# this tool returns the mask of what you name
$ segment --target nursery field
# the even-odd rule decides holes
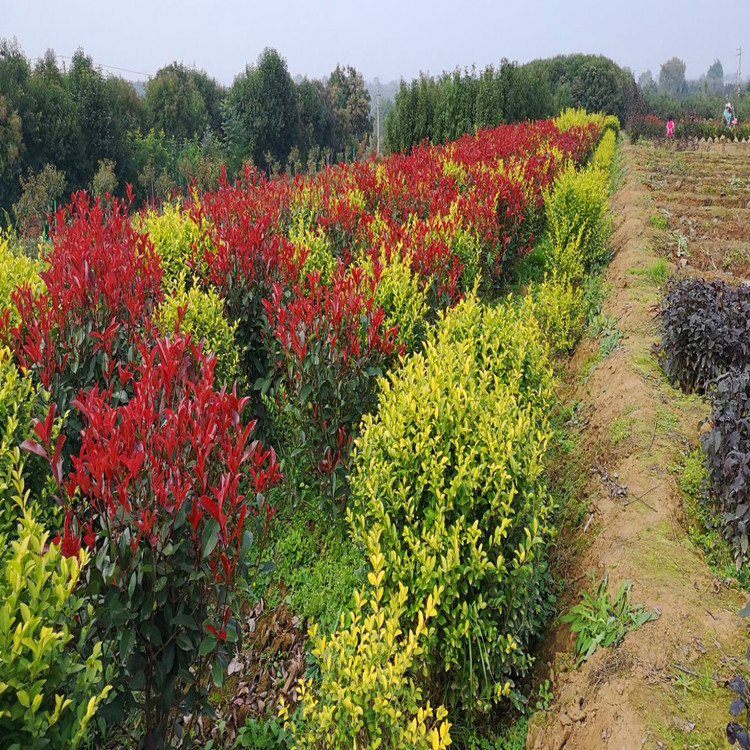
[[[555,119],[483,130],[440,146],[419,145],[411,153],[333,167],[308,177],[269,179],[248,165],[242,178],[132,215],[128,203],[77,194],[49,218],[39,242],[3,235],[0,321],[3,428],[0,456],[0,531],[7,541],[0,571],[0,728],[12,747],[295,747],[484,748],[504,741],[506,729],[522,744],[533,691],[537,638],[553,613],[557,585],[548,556],[565,512],[548,474],[550,442],[558,439],[555,361],[571,352],[600,301],[600,273],[609,256],[607,208],[619,126],[615,118],[568,110]]]
[[[726,271],[745,277],[750,271],[750,143],[690,144],[676,142],[673,148],[651,149],[640,154],[639,163],[644,184],[652,194],[655,210],[650,220],[654,227],[667,229],[671,255],[678,261],[705,272]]]
[[[612,201],[615,223],[611,244],[615,254],[606,274],[608,293],[601,310],[608,324],[590,327],[568,368],[563,400],[572,404],[567,462],[559,471],[581,512],[563,542],[558,562],[564,573],[566,595],[558,604],[561,612],[579,603],[579,591],[595,592],[596,605],[588,608],[588,633],[596,633],[596,614],[626,621],[594,588],[606,574],[612,597],[623,582],[632,582],[631,597],[659,617],[630,633],[617,649],[600,649],[577,669],[570,659],[570,624],[558,622],[546,640],[547,660],[539,679],[549,678],[555,698],[549,711],[536,714],[530,724],[528,748],[723,748],[729,735],[745,745],[744,729],[744,702],[729,708],[747,678],[748,627],[739,613],[747,600],[747,541],[743,538],[746,489],[743,479],[747,436],[745,364],[748,317],[741,282],[747,275],[750,151],[747,144],[703,144],[696,151],[658,142],[622,147],[623,176]],[[604,347],[608,331],[618,331],[618,345]]]
[[[731,739],[746,747],[748,628],[739,613],[747,601],[750,509],[750,306],[748,236],[750,150],[747,144],[628,144],[615,118],[569,110],[555,119],[482,130],[449,143],[325,169],[313,175],[270,179],[248,165],[241,179],[132,213],[129,203],[76,194],[47,221],[41,238],[0,235],[0,730],[8,748],[322,748],[503,750],[579,748],[721,748]]]

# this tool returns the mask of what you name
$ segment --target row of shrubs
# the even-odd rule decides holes
[[[513,677],[528,668],[527,642],[543,618],[543,551],[548,541],[548,499],[537,482],[548,432],[549,370],[533,307],[485,309],[472,288],[491,294],[510,252],[523,253],[543,212],[546,188],[570,158],[584,159],[604,120],[579,116],[581,122],[563,130],[551,122],[490,132],[429,152],[327,172],[312,181],[266,181],[248,171],[245,182],[194,198],[186,211],[170,208],[132,220],[125,203],[92,203],[82,194],[56,213],[41,261],[28,261],[5,242],[1,261],[10,299],[0,318],[3,434],[0,479],[4,484],[2,518],[7,550],[44,549],[43,527],[59,529],[46,570],[32,571],[35,556],[2,560],[8,595],[0,639],[3,665],[14,659],[13,683],[0,674],[0,727],[12,747],[41,747],[56,734],[73,747],[97,716],[100,744],[121,732],[125,743],[187,742],[212,688],[220,684],[240,633],[237,598],[257,573],[274,510],[269,497],[282,478],[297,493],[312,481],[333,510],[349,506],[353,537],[366,547],[373,567],[367,592],[336,633],[312,638],[323,676],[317,689],[305,682],[300,712],[287,730],[298,744],[358,739],[371,730],[407,747],[450,743],[445,708],[422,701],[442,689],[441,704],[482,710],[511,691]],[[388,431],[399,429],[402,468],[388,452]],[[400,370],[378,396],[378,376],[397,363]],[[356,655],[372,680],[340,659],[345,652]],[[438,430],[445,430],[439,462],[434,463]],[[401,526],[413,514],[419,537]],[[50,606],[37,610],[51,579]],[[283,465],[268,442],[282,447]]]
[[[553,507],[544,476],[544,455],[551,433],[549,418],[555,397],[548,332],[559,349],[558,327],[552,328],[531,295],[486,306],[472,293],[441,317],[427,335],[423,349],[409,356],[382,382],[375,412],[364,416],[361,435],[355,441],[348,520],[352,539],[366,550],[371,566],[366,589],[355,594],[355,607],[343,615],[333,635],[311,627],[312,653],[321,677],[301,681],[301,704],[295,712],[283,705],[281,715],[286,739],[293,747],[442,748],[450,744],[450,717],[459,716],[468,723],[505,699],[520,700],[519,681],[532,666],[531,645],[553,608],[546,554],[554,535]],[[553,219],[576,234],[564,258],[576,266],[575,276],[562,267],[558,271],[579,283],[606,258],[606,200],[616,136],[610,129],[584,172],[565,171],[548,197],[547,206],[554,205]],[[549,254],[550,273],[561,263],[560,255]],[[566,340],[572,342],[579,331],[565,330]]]
[[[675,279],[668,287],[661,306],[661,338],[659,353],[662,366],[670,382],[688,392],[706,393],[711,401],[710,428],[700,436],[706,458],[711,491],[709,500],[712,514],[719,518],[725,535],[732,543],[738,570],[747,557],[750,511],[747,500],[750,487],[750,289],[744,285],[730,285],[720,280],[709,281],[699,278]]]
[[[562,354],[571,352],[582,334],[587,322],[587,307],[585,299],[586,277],[607,262],[608,254],[606,240],[610,230],[608,211],[612,167],[619,128],[608,127],[586,168],[579,171],[570,166],[557,180],[551,193],[545,201],[547,233],[543,246],[548,268],[543,280],[532,288],[538,315],[554,352]],[[607,118],[607,123],[616,122],[615,118]]]

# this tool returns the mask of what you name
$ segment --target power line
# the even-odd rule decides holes
[[[92,65],[96,67],[143,76],[149,78],[153,78],[154,74],[105,64],[92,61]],[[54,56],[63,60],[71,60],[74,59],[70,56],[58,54]],[[41,61],[45,58],[38,57],[32,58],[32,62]]]

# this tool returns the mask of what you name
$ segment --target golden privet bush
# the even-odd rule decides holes
[[[608,232],[607,212],[609,191],[609,173],[598,169],[587,169],[577,172],[571,164],[556,180],[551,193],[545,197],[545,205],[549,236],[553,248],[565,248],[573,242],[578,242],[584,269],[587,272],[604,261],[607,252],[606,243]]]
[[[342,615],[339,627],[331,636],[319,634],[315,625],[310,628],[313,655],[320,667],[321,681],[316,687],[311,679],[300,679],[300,711],[291,719],[283,701],[280,714],[297,750],[304,748],[324,749],[353,748],[360,750],[442,750],[451,744],[450,728],[445,707],[434,708],[424,700],[419,679],[424,650],[429,642],[441,598],[437,586],[419,605],[413,627],[407,630],[410,592],[403,584],[385,594],[385,559],[382,552],[374,552],[370,558],[373,570],[368,574],[369,598],[355,591],[355,608]],[[370,547],[377,550],[379,530],[370,533]]]
[[[198,225],[181,207],[181,202],[163,204],[161,210],[151,209],[141,214],[136,221],[138,230],[148,234],[160,258],[164,272],[163,283],[167,290],[171,290],[178,284],[181,275],[189,270],[189,263],[195,263],[197,268],[203,263],[202,254],[205,241],[205,234]]]
[[[410,353],[419,347],[427,329],[427,317],[428,313],[425,287],[411,268],[409,257],[403,257],[397,252],[393,252],[388,259],[385,252],[381,252],[377,264],[369,257],[364,262],[365,271],[371,278],[376,275],[377,281],[373,295],[374,306],[382,307],[385,314],[385,329],[397,328],[396,341],[398,350]]]
[[[22,284],[30,285],[34,292],[41,292],[45,285],[40,275],[46,264],[42,261],[30,258],[23,254],[16,240],[12,235],[0,232],[0,312],[9,310],[9,325],[17,325],[20,319],[18,312],[12,301],[12,295],[16,288]]]
[[[174,291],[165,297],[156,311],[156,322],[162,334],[173,334],[177,332],[190,335],[197,342],[202,342],[204,350],[217,356],[214,373],[217,384],[231,384],[240,376],[239,353],[235,341],[236,322],[230,324],[226,318],[223,299],[212,289],[204,291],[196,286],[186,289],[184,272],[176,279]]]
[[[519,307],[483,307],[472,294],[440,320],[421,353],[408,358],[382,387],[376,416],[365,416],[356,449],[349,517],[354,538],[372,554],[383,554],[384,587],[389,592],[408,589],[407,622],[417,621],[419,611],[436,586],[440,592],[430,644],[424,656],[433,684],[443,683],[450,700],[464,711],[484,710],[511,691],[514,677],[530,667],[529,640],[540,630],[547,612],[545,550],[551,534],[548,521],[551,504],[543,479],[542,460],[550,434],[547,418],[552,396],[552,376],[547,360],[547,348],[528,302]]]
[[[89,620],[92,613],[85,614],[85,601],[74,592],[82,570],[88,561],[88,553],[82,549],[77,556],[63,557],[60,545],[50,543],[49,535],[26,509],[27,494],[19,471],[15,476],[14,489],[21,517],[14,542],[0,535],[0,663],[0,730],[3,747],[13,750],[40,750],[44,748],[73,749],[83,743],[90,722],[112,687],[103,684],[101,643],[96,642],[89,656],[84,658],[77,652],[74,631],[81,618]],[[87,636],[84,632],[78,635],[82,644]]]

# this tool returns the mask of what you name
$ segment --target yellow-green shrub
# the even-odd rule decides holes
[[[29,284],[34,292],[40,292],[45,285],[39,274],[44,268],[44,262],[29,258],[20,251],[12,236],[0,233],[0,311],[10,309],[10,322],[13,326],[19,322],[19,317],[17,311],[11,301],[12,292],[21,284]]]
[[[531,294],[535,302],[535,311],[540,325],[545,332],[551,348],[556,353],[565,354],[572,351],[583,332],[586,322],[583,287],[571,282],[569,278],[553,269],[544,281],[531,289]]]
[[[594,152],[591,162],[592,168],[608,173],[611,168],[616,146],[616,133],[612,130],[606,130]]]
[[[553,393],[546,346],[528,302],[519,307],[484,308],[472,294],[439,322],[421,353],[406,359],[382,386],[377,415],[363,418],[361,437],[357,440],[350,520],[353,536],[373,554],[384,554],[384,587],[392,592],[404,586],[411,592],[406,611],[413,622],[428,594],[437,586],[441,590],[432,643],[426,658],[434,684],[444,682],[445,694],[465,712],[484,710],[510,692],[514,675],[526,672],[530,664],[529,641],[540,629],[546,616],[545,551],[550,534],[548,517],[551,505],[542,477],[542,459],[550,434],[547,419]]]
[[[0,534],[12,534],[15,530],[19,515],[15,486],[16,476],[22,472],[31,478],[35,496],[43,497],[42,491],[47,473],[45,466],[39,466],[37,472],[32,471],[32,463],[39,460],[35,458],[27,458],[27,454],[22,454],[19,447],[22,441],[32,436],[32,419],[35,413],[42,413],[46,411],[44,399],[32,382],[31,378],[21,373],[14,364],[10,353],[6,348],[0,348]],[[56,525],[61,518],[59,506],[50,500],[35,503],[34,512],[39,519],[50,525]]]
[[[189,270],[189,263],[193,261],[199,264],[202,262],[202,248],[205,241],[203,232],[193,219],[182,210],[179,200],[174,203],[165,203],[160,210],[151,209],[139,216],[139,230],[148,234],[160,258],[164,271],[163,282],[168,291],[175,287],[181,275]]]
[[[606,242],[609,225],[606,214],[608,206],[609,184],[609,173],[596,169],[588,169],[577,172],[571,164],[556,180],[552,192],[545,197],[545,204],[549,235],[553,248],[566,248],[573,242],[579,242],[583,266],[586,271],[600,263],[606,258]]]
[[[296,258],[300,255],[303,250],[307,253],[301,268],[301,275],[303,279],[310,273],[316,270],[320,272],[322,278],[327,284],[331,279],[338,266],[338,261],[331,249],[327,237],[320,227],[311,228],[310,217],[300,211],[289,231],[289,238],[296,248]]]
[[[387,597],[384,589],[385,561],[382,552],[371,555],[373,571],[369,573],[370,594],[368,599],[355,591],[355,608],[341,616],[340,626],[330,637],[317,632],[317,625],[309,628],[313,654],[320,668],[320,682],[315,689],[311,679],[300,679],[301,709],[293,720],[282,703],[281,715],[297,749],[308,748],[343,748],[405,750],[438,750],[451,745],[450,726],[444,706],[433,709],[429,702],[424,703],[421,685],[416,678],[437,612],[439,593],[437,588],[420,603],[413,629],[406,630],[409,591],[401,585]],[[377,532],[371,545],[377,549]]]
[[[5,550],[0,561],[0,713],[0,729],[3,747],[18,750],[42,748],[76,748],[85,737],[88,725],[111,687],[102,685],[101,643],[96,643],[89,657],[85,659],[77,653],[72,630],[85,605],[74,593],[82,568],[88,563],[88,553],[81,551],[79,557],[62,557],[59,546],[49,543],[49,535],[25,508],[23,483],[16,488],[22,519],[15,542],[0,536],[0,546]]]
[[[203,342],[204,350],[212,353],[216,356],[215,375],[216,382],[220,384],[235,382],[239,375],[239,355],[235,340],[236,322],[231,324],[227,320],[224,313],[224,301],[213,288],[205,292],[195,285],[186,291],[184,273],[176,281],[173,293],[165,297],[156,312],[157,325],[163,334],[174,333],[179,325],[179,332],[184,334],[189,333],[194,340]]]
[[[604,121],[604,130],[613,132],[616,139],[620,133],[620,122],[617,116],[613,115],[607,115]]]
[[[418,348],[425,334],[427,326],[427,315],[426,290],[420,280],[412,271],[408,258],[402,257],[394,251],[389,259],[382,252],[378,264],[378,280],[374,290],[374,305],[383,307],[385,315],[385,330],[395,326],[398,330],[396,339],[398,350],[410,353]],[[374,272],[369,260],[364,268],[371,277]]]
[[[554,228],[550,232],[549,240],[544,246],[546,254],[546,264],[549,268],[558,278],[567,280],[577,285],[583,281],[586,272],[583,246],[583,238],[585,227],[581,226],[577,216],[569,217],[563,214],[559,218]],[[575,227],[570,225],[577,225],[577,233]]]
[[[568,107],[563,111],[553,120],[559,131],[564,131],[574,127],[584,127],[593,122],[603,128],[605,121],[605,116],[601,113],[588,113],[584,108],[572,108]]]

